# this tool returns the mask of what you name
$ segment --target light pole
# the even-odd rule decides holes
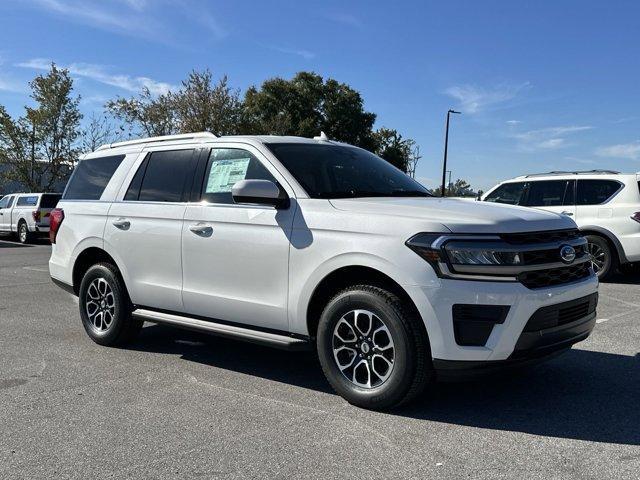
[[[444,197],[445,195],[445,190],[447,159],[448,141],[449,129],[449,125],[450,113],[458,114],[462,113],[451,109],[449,109],[447,113],[446,126],[445,140],[444,155],[441,191],[441,196]]]

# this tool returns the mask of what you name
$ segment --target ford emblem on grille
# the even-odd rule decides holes
[[[576,254],[575,250],[572,246],[568,245],[565,245],[560,248],[560,255],[562,262],[568,264],[572,263],[575,259],[576,258]]]

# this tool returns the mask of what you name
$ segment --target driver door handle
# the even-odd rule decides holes
[[[127,230],[129,229],[131,224],[128,220],[121,218],[118,219],[112,222],[114,226],[122,230]]]
[[[200,236],[207,237],[211,236],[213,232],[213,228],[212,227],[205,224],[203,224],[199,223],[199,224],[190,225],[189,230],[193,233]]]
[[[573,216],[573,212],[567,211],[562,211],[561,214],[564,215],[569,216]]]

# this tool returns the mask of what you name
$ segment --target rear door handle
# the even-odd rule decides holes
[[[127,220],[122,218],[120,218],[112,222],[114,226],[122,230],[128,230],[130,227],[130,221]]]
[[[569,216],[573,216],[573,213],[569,211],[564,211],[560,213],[563,215]]]
[[[211,236],[213,232],[213,228],[210,226],[203,224],[195,224],[189,226],[189,230],[195,234],[200,236],[207,237]]]

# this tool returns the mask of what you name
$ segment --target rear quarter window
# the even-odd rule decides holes
[[[576,205],[598,205],[606,202],[623,187],[618,181],[610,180],[586,179],[584,180],[578,180],[577,185]]]
[[[80,161],[76,167],[70,179],[64,194],[62,198],[66,200],[99,200],[112,176],[125,157],[125,155],[110,156],[93,158]]]

